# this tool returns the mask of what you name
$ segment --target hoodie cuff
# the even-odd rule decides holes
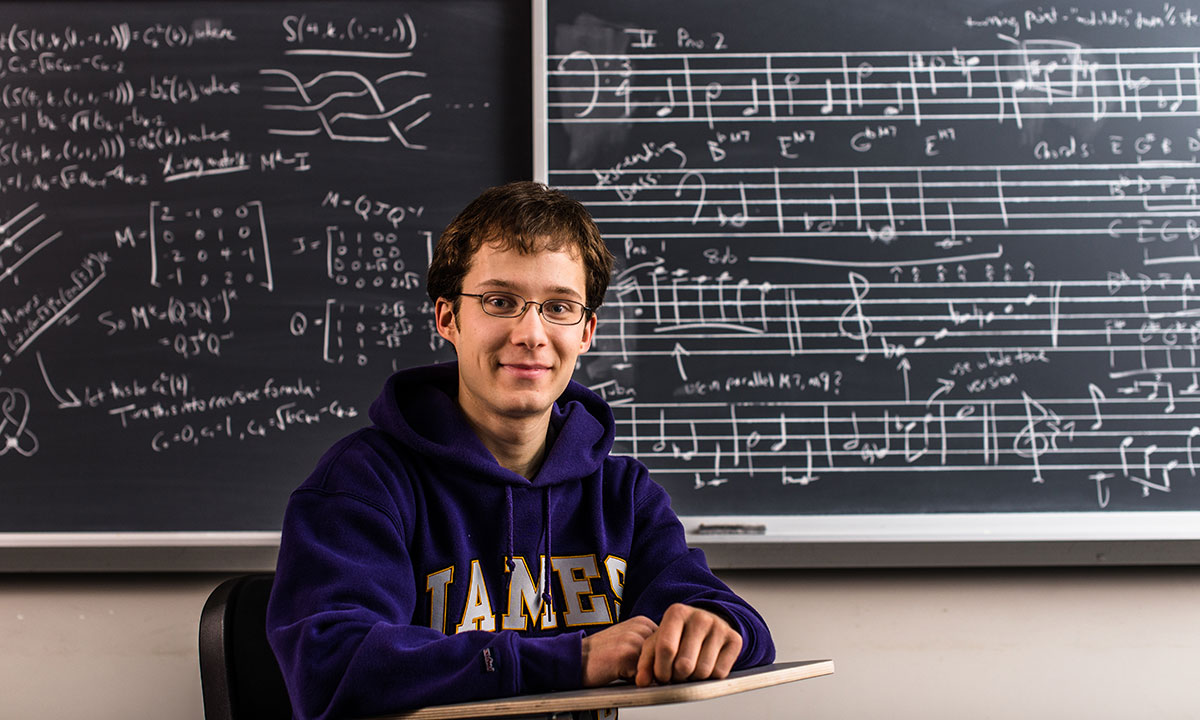
[[[582,638],[585,633],[581,631],[556,636],[535,638],[517,637],[518,654],[520,661],[521,693],[536,693],[576,689],[582,685]]]

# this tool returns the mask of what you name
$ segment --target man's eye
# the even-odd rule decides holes
[[[511,298],[499,295],[490,295],[483,300],[492,308],[498,310],[510,310],[516,307],[516,302]]]
[[[547,303],[543,306],[545,311],[557,316],[565,316],[571,314],[573,310],[571,303],[562,301],[547,301]]]

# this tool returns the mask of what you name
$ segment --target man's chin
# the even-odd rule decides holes
[[[512,419],[524,419],[541,416],[548,411],[553,403],[540,397],[512,401],[503,408],[503,414]]]
[[[504,414],[515,419],[539,416],[547,412],[561,394],[561,390],[556,393],[553,388],[541,387],[513,391],[503,406]]]

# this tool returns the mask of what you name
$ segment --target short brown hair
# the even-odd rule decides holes
[[[585,269],[587,306],[594,309],[600,306],[611,277],[614,259],[604,242],[593,219],[580,202],[543,184],[530,181],[519,181],[487,189],[461,211],[442,233],[434,249],[427,275],[427,292],[434,302],[440,297],[457,298],[473,257],[483,244],[495,244],[504,249],[514,249],[523,254],[531,254],[545,250],[555,251],[567,247],[579,253]]]

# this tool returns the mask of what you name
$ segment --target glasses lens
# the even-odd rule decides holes
[[[567,300],[548,300],[541,304],[542,315],[548,322],[567,325],[575,324],[582,318],[584,306],[578,302]]]
[[[489,292],[482,295],[480,299],[484,310],[487,314],[499,317],[514,317],[522,313],[525,306],[524,300],[514,294],[499,292]]]

